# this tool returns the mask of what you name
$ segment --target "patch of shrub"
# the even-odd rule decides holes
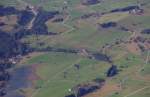
[[[116,27],[117,25],[117,23],[115,22],[108,22],[106,23],[100,24],[102,28],[107,28]]]

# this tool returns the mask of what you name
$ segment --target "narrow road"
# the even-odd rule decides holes
[[[123,97],[128,97],[140,92],[144,90],[145,89],[150,88],[150,86],[146,86],[142,88],[130,93],[131,94],[129,94]],[[146,64],[147,66],[149,59],[150,51],[148,51],[146,61],[145,59],[145,63],[143,67],[139,69],[138,73],[139,72],[145,67]]]
[[[131,94],[129,94],[123,97],[128,97],[140,92],[144,90],[145,89],[150,88],[150,86],[146,86],[142,88],[130,93]]]
[[[34,6],[29,3],[26,2],[22,0],[16,0],[20,3],[25,5],[23,6],[28,6],[32,9],[31,10],[35,16],[31,21],[28,26],[28,27],[26,28],[31,29],[33,25],[33,23],[38,13],[34,8]]]

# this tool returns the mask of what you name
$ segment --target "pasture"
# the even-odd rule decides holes
[[[28,43],[31,48],[38,49],[44,49],[49,47],[69,49],[75,49],[84,50],[103,53],[111,57],[112,63],[105,62],[86,57],[79,53],[79,54],[60,52],[51,52],[47,51],[40,54],[27,55],[27,59],[20,61],[22,62],[16,66],[29,66],[33,71],[34,75],[31,79],[32,84],[30,88],[26,88],[22,89],[25,97],[64,97],[74,92],[69,90],[78,85],[89,82],[94,79],[99,78],[106,80],[105,84],[103,88],[84,96],[87,97],[149,97],[150,93],[150,71],[149,54],[147,54],[149,51],[149,43],[144,41],[148,41],[150,37],[149,35],[144,35],[140,33],[142,30],[150,28],[150,13],[148,9],[150,4],[149,0],[102,0],[100,4],[90,5],[86,6],[81,3],[81,0],[1,0],[0,4],[5,5],[9,5],[16,6],[20,8],[19,4],[24,5],[29,4],[36,7],[41,7],[47,11],[52,11],[57,10],[61,12],[59,17],[63,18],[63,21],[53,23],[51,19],[45,22],[49,32],[56,32],[58,35],[31,35],[24,37],[20,40],[24,43]],[[111,13],[110,11],[117,8],[122,8],[139,4],[139,2],[142,4],[148,4],[141,7],[144,9],[144,13],[140,15],[136,13],[126,12],[119,12]],[[110,68],[112,64],[116,65],[119,71],[117,75],[113,77],[107,77],[106,75],[108,68]],[[109,22],[115,22],[117,26],[113,27],[103,28],[101,25]],[[132,47],[134,46],[128,47],[133,44],[137,46],[141,45],[147,48],[143,51],[139,48]],[[80,68],[76,68],[74,64],[79,64]],[[141,40],[144,38],[146,40]]]
[[[37,89],[35,88],[35,91],[38,91],[38,93],[34,95],[37,97],[40,97],[47,96],[51,95],[55,97],[59,97],[67,95],[69,92],[68,90],[74,86],[81,83],[90,81],[91,80],[97,78],[105,78],[106,76],[105,74],[108,67],[111,65],[105,62],[101,62],[94,60],[89,59],[79,55],[70,54],[60,53],[45,53],[43,54],[38,56],[34,58],[28,60],[25,64],[29,64],[32,66],[36,68],[36,75],[41,79],[36,80],[36,82],[35,87],[40,87]],[[78,71],[74,65],[75,64],[80,64],[80,68]],[[66,75],[63,74],[66,73]],[[63,77],[66,76],[65,78]],[[39,91],[37,90],[39,89]]]

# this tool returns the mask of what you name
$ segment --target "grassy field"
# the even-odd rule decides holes
[[[106,76],[105,74],[108,67],[110,67],[109,63],[101,62],[94,60],[88,59],[79,55],[70,54],[60,53],[46,53],[31,59],[25,64],[29,64],[32,65],[36,64],[37,68],[36,71],[37,76],[38,76],[41,78],[35,82],[38,84],[36,84],[37,86],[42,85],[39,92],[34,96],[38,97],[49,96],[49,95],[52,97],[60,97],[64,96],[68,93],[68,89],[69,89],[76,85],[80,83],[87,82],[93,79],[98,78],[105,78]],[[78,71],[74,66],[74,64],[80,64],[80,68]],[[67,72],[67,74],[66,78],[64,78],[64,72]],[[36,88],[35,91],[37,91]],[[43,85],[44,83],[44,87]],[[58,92],[55,92],[56,91]]]
[[[131,53],[124,43],[120,45],[115,45],[110,48],[106,49],[105,53],[112,57],[113,63],[117,66],[119,70],[119,74],[112,78],[107,78],[106,73],[111,64],[104,62],[91,59],[82,56],[77,54],[73,54],[53,52],[45,52],[39,55],[33,56],[32,53],[30,57],[22,63],[33,68],[35,74],[38,78],[34,81],[34,85],[29,89],[25,89],[28,93],[27,97],[65,97],[65,95],[70,94],[69,89],[79,84],[88,82],[96,78],[103,78],[111,85],[115,84],[119,90],[111,91],[111,90],[104,96],[99,97],[149,97],[150,93],[150,78],[150,66],[149,62],[146,63],[145,61],[147,57],[147,52],[140,52],[140,54]],[[130,14],[127,12],[109,13],[100,17],[93,17],[86,19],[81,19],[80,17],[85,14],[99,12],[97,13],[106,12],[116,8],[125,7],[131,5],[136,5],[139,0],[104,0],[99,4],[88,6],[83,6],[79,0],[1,0],[0,4],[5,5],[11,5],[16,6],[25,2],[33,5],[34,6],[42,6],[46,10],[58,10],[63,13],[67,12],[68,16],[63,19],[66,21],[59,23],[54,23],[50,21],[46,22],[49,32],[56,32],[61,33],[55,36],[39,35],[38,42],[35,35],[28,36],[21,40],[24,42],[29,43],[32,48],[45,48],[49,46],[58,48],[87,49],[91,51],[101,51],[102,47],[108,44],[114,44],[117,40],[121,40],[126,41],[131,37],[132,33],[131,31],[123,31],[119,29],[120,26],[124,26],[135,31],[136,36],[141,30],[149,28],[150,22],[149,4],[143,7],[147,11],[142,15],[138,15]],[[113,21],[119,23],[119,27],[112,28],[106,29],[101,28],[98,24],[109,22],[109,21]],[[80,68],[78,71],[73,64],[80,64]],[[67,1],[68,8],[64,11],[62,7],[66,6],[65,1]],[[141,3],[149,2],[149,0],[140,0]],[[150,38],[150,35],[140,35],[143,37]],[[90,95],[86,97],[98,97],[100,96]],[[37,43],[45,43],[41,46]],[[64,78],[64,73],[66,73],[66,78]],[[132,24],[138,24],[135,26]],[[119,85],[121,85],[121,89],[120,89]],[[110,86],[106,88],[111,88]],[[23,1],[22,3],[19,1]]]
[[[61,53],[53,53],[47,52],[49,53],[44,53],[42,54],[27,60],[25,64],[28,64],[32,66],[36,66],[36,75],[41,79],[36,80],[36,82],[35,87],[41,87],[39,88],[35,88],[33,94],[34,94],[34,97],[44,97],[42,96],[61,97],[66,95],[70,93],[69,92],[68,90],[78,84],[90,81],[91,80],[97,78],[103,78],[107,80],[110,84],[117,84],[121,83],[122,90],[117,91],[111,94],[107,93],[111,96],[108,97],[123,97],[137,90],[147,86],[150,84],[148,80],[146,79],[145,78],[147,74],[143,73],[142,77],[138,71],[141,68],[145,61],[139,56],[138,55],[134,55],[129,53],[117,60],[115,60],[115,62],[121,71],[119,73],[116,77],[109,79],[111,78],[106,78],[106,72],[107,70],[110,66],[110,64],[104,62],[100,62],[95,60],[88,59],[82,56],[78,55]],[[145,95],[143,96],[138,96],[141,97],[148,97],[146,96],[148,92],[144,91],[141,91],[141,95]],[[74,64],[80,64],[80,68],[78,71],[74,66]],[[67,76],[65,79],[64,76],[64,72],[67,72]],[[126,58],[130,59],[127,62]],[[135,97],[137,96],[132,96]]]
[[[17,2],[18,4],[17,0],[10,0],[12,1],[8,0],[4,0],[0,1],[1,6],[2,5],[4,5],[8,6],[6,5],[10,6],[8,5],[15,6],[16,6]]]

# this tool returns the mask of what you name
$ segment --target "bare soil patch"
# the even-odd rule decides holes
[[[141,51],[137,43],[133,42],[129,43],[128,44],[127,42],[126,47],[128,51],[134,54],[138,54],[138,56],[141,52]]]

